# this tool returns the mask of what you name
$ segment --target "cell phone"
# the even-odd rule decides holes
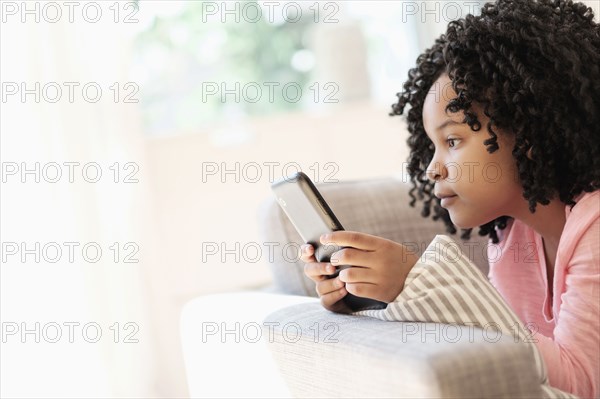
[[[315,250],[315,257],[318,262],[329,262],[331,255],[342,248],[336,245],[320,243],[320,236],[326,233],[344,230],[340,222],[308,176],[302,172],[298,172],[293,175],[274,182],[271,186],[279,204],[293,225],[304,242],[312,245]],[[343,300],[352,311],[371,309],[382,309],[386,307],[386,303],[368,298],[360,297],[347,293]],[[335,274],[327,277],[332,278],[337,277],[340,271],[351,266],[347,265],[333,265],[337,268]]]

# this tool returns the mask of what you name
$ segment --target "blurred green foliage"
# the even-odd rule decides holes
[[[268,20],[266,10],[258,21],[251,22],[242,18],[237,23],[234,15],[227,15],[223,23],[220,14],[208,16],[202,1],[189,1],[178,15],[155,16],[151,25],[137,36],[134,43],[134,54],[145,75],[141,88],[140,94],[145,130],[151,134],[167,134],[183,130],[199,130],[221,122],[250,115],[263,115],[300,108],[303,101],[295,102],[285,101],[281,94],[281,89],[286,83],[295,82],[303,88],[303,97],[310,96],[307,89],[310,71],[305,68],[295,69],[292,65],[292,58],[298,51],[307,49],[308,34],[313,23],[312,15],[305,15],[294,23],[283,20],[275,24]],[[262,98],[256,102],[246,101],[243,95],[237,102],[233,95],[228,95],[222,102],[220,86],[223,82],[229,90],[234,89],[237,81],[241,87],[250,82],[256,82],[262,89]],[[217,84],[220,92],[215,95],[203,96],[203,84]],[[273,102],[269,102],[269,90],[264,82],[278,82]],[[250,97],[254,98],[256,89],[249,89]],[[260,8],[256,2],[242,2],[238,4],[253,3]],[[143,0],[138,6],[143,10],[144,4]]]

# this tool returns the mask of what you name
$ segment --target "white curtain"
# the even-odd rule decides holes
[[[136,103],[124,103],[124,96],[135,91],[135,77],[126,76],[132,24],[115,23],[109,2],[99,2],[103,16],[96,24],[84,19],[81,12],[84,2],[73,11],[74,22],[69,24],[64,3],[58,3],[63,15],[58,23],[47,22],[56,15],[49,9],[37,23],[30,13],[22,23],[22,6],[41,13],[44,2],[13,2],[19,13],[3,2],[3,18],[1,30],[1,60],[2,100],[0,114],[2,173],[1,208],[2,263],[1,274],[1,316],[2,320],[1,397],[72,397],[153,396],[155,346],[146,305],[148,294],[144,271],[153,267],[152,217],[142,149],[143,145]],[[38,103],[34,93],[21,97],[22,89],[36,90],[36,83],[40,86]],[[99,100],[94,103],[95,87],[103,89]],[[116,81],[119,85],[120,98],[115,103]],[[56,86],[61,88],[63,96],[57,101]],[[97,183],[85,180],[95,180],[98,169],[102,174]],[[23,259],[22,249],[34,251]],[[122,20],[126,11],[120,2]],[[89,83],[89,87],[85,95],[81,89]],[[69,85],[74,88],[71,103]],[[103,253],[95,255],[98,246]]]

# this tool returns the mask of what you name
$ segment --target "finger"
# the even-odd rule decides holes
[[[304,263],[308,263],[315,262],[317,261],[314,255],[314,249],[312,245],[308,244],[302,244],[300,248],[300,258]]]
[[[346,283],[345,286],[347,291],[355,296],[369,298],[374,299],[378,299],[377,285],[370,283]]]
[[[317,283],[316,286],[316,291],[319,296],[322,296],[332,292],[338,290],[344,286],[344,284],[338,277],[330,279],[326,279]]]
[[[319,298],[321,298],[321,302],[324,307],[329,308],[336,303],[346,296],[348,292],[345,288],[346,287],[343,287],[324,295]]]
[[[372,265],[373,261],[371,256],[371,252],[363,250],[352,248],[347,247],[339,250],[332,254],[330,258],[330,263],[335,266],[342,265],[349,265],[356,266],[369,267]]]
[[[320,240],[322,244],[335,244],[344,247],[346,246],[369,251],[372,251],[378,248],[381,241],[381,238],[369,234],[352,231],[336,231],[322,235]]]
[[[316,281],[320,281],[326,278],[326,276],[334,274],[336,271],[335,267],[329,263],[323,262],[312,262],[310,263],[306,263],[304,267],[304,271],[307,276],[312,279]]]
[[[347,284],[350,283],[354,284],[361,283],[376,284],[376,274],[371,270],[367,268],[352,266],[354,267],[349,267],[340,271],[339,276],[340,280]]]

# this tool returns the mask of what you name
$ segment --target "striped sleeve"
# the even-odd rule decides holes
[[[373,317],[388,321],[409,321],[467,325],[484,329],[493,328],[504,334],[512,334],[519,337],[528,350],[532,350],[533,365],[537,371],[542,389],[546,394],[545,398],[577,398],[577,396],[564,392],[549,385],[544,362],[538,349],[531,339],[531,332],[524,327],[519,319],[488,280],[466,255],[461,250],[458,244],[446,235],[437,235],[408,274],[403,290],[396,299],[384,309],[359,311],[353,314]]]

